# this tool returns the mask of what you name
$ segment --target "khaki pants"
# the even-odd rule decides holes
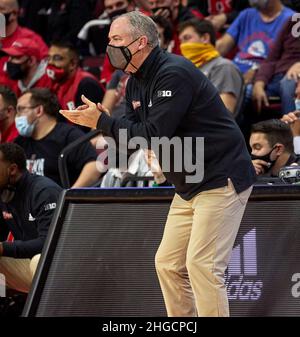
[[[6,257],[0,257],[0,273],[5,276],[6,284],[7,288],[10,288],[22,292],[28,293],[30,289],[32,281],[34,275],[40,258],[40,254],[35,256],[31,259],[21,259]]]
[[[155,258],[156,268],[165,302],[168,316],[229,316],[229,307],[224,278],[224,274],[229,262],[232,249],[248,199],[252,190],[252,186],[238,195],[229,179],[228,186],[207,191],[201,192],[189,201],[183,200],[179,195],[175,195],[171,205],[162,240]]]

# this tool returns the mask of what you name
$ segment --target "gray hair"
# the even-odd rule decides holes
[[[10,0],[8,3],[8,4],[11,9],[18,10],[19,8],[19,4],[18,0]]]
[[[133,38],[135,39],[142,35],[146,36],[148,39],[148,44],[152,47],[154,48],[159,45],[158,33],[156,25],[154,21],[149,17],[145,15],[138,11],[132,11],[130,12],[122,15],[117,18],[127,18],[132,27],[132,30],[131,28]]]

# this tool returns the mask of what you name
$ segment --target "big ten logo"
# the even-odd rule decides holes
[[[295,38],[299,38],[300,36],[300,13],[295,13],[292,17],[292,21],[295,22],[295,23],[292,28],[292,36]]]
[[[0,297],[6,297],[6,282],[5,275],[4,275],[0,273]]]
[[[300,296],[300,273],[296,273],[292,275],[291,281],[294,283],[291,289],[292,296],[295,298],[299,298]]]
[[[4,38],[5,36],[6,38],[6,19],[4,14],[0,13],[0,37]]]
[[[158,91],[158,97],[172,97],[172,91],[168,90],[164,90],[162,91]]]

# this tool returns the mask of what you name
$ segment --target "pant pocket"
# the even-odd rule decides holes
[[[253,186],[250,187],[244,191],[240,193],[237,193],[233,183],[232,182],[230,178],[228,178],[228,187],[234,191],[237,197],[243,206],[244,205],[247,203],[247,202],[252,191],[253,187]]]

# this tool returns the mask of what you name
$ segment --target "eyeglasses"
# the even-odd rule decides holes
[[[35,106],[17,106],[16,109],[17,113],[20,114],[25,110],[31,110],[36,108],[37,107],[39,106],[37,105]]]
[[[57,62],[62,61],[66,58],[60,55],[56,54],[55,55],[51,55],[53,56],[49,55],[47,57],[47,61],[50,62],[55,61],[53,62]]]

